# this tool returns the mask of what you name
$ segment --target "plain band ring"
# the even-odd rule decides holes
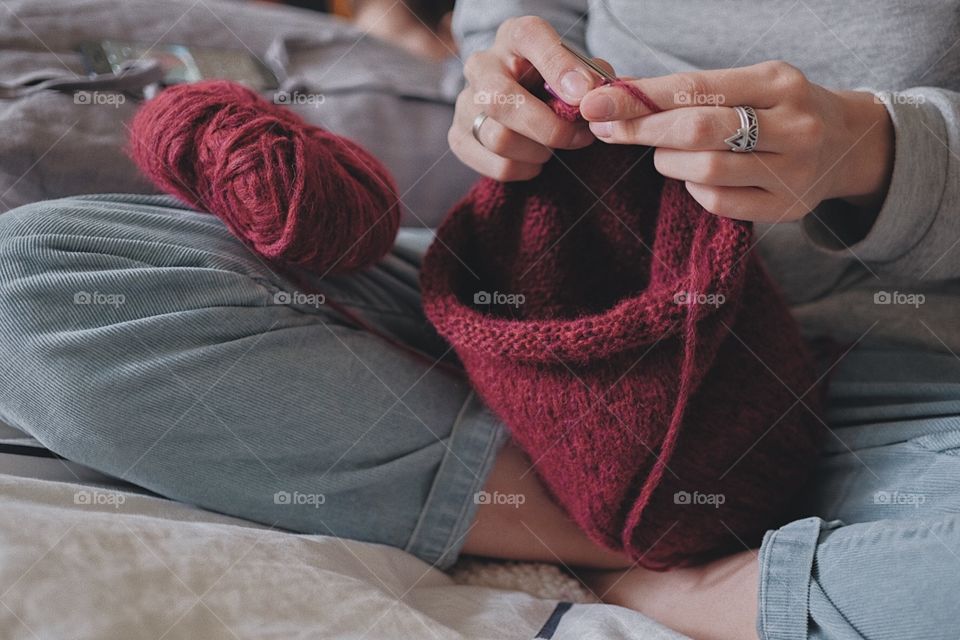
[[[473,122],[472,127],[472,132],[474,139],[482,146],[486,147],[480,138],[480,129],[485,121],[488,117],[488,113],[481,111],[476,117]]]
[[[731,151],[739,153],[751,152],[755,150],[758,144],[759,131],[758,120],[755,110],[751,107],[747,106],[737,106],[733,108],[739,117],[741,125],[733,135],[723,140],[729,147]]]

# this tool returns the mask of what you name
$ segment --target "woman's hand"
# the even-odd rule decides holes
[[[525,180],[537,176],[555,148],[573,149],[587,146],[595,140],[586,124],[574,124],[561,119],[543,102],[530,93],[546,81],[568,104],[579,104],[582,97],[599,82],[599,78],[560,45],[560,35],[542,18],[528,16],[506,20],[498,30],[494,45],[488,50],[473,54],[465,61],[464,72],[468,84],[458,97],[454,120],[447,136],[451,149],[466,164],[480,173],[501,181]],[[488,116],[479,129],[480,143],[473,136],[472,127],[481,111]]]
[[[584,97],[579,106],[597,138],[607,143],[655,146],[655,167],[663,175],[685,181],[688,191],[705,209],[722,216],[764,222],[798,220],[824,200],[838,198],[847,200],[861,209],[878,209],[883,201],[892,171],[894,143],[892,125],[885,107],[872,94],[860,92],[833,92],[808,81],[802,72],[784,62],[769,62],[743,68],[678,74],[631,81],[664,110],[653,114],[625,91],[614,87],[599,87]],[[731,153],[724,140],[740,128],[740,118],[732,107],[740,105],[751,106],[756,110],[759,129],[758,146],[753,153]]]

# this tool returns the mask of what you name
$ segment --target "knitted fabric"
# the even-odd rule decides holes
[[[645,567],[661,569],[760,543],[764,531],[786,520],[817,453],[819,396],[812,359],[789,312],[752,248],[752,225],[708,213],[687,193],[682,182],[663,178],[653,169],[651,148],[596,143],[586,149],[558,153],[534,180],[506,184],[483,178],[449,214],[425,258],[421,277],[425,314],[455,349],[476,389],[529,456],[541,480],[568,514],[597,544],[624,552]],[[555,111],[572,120],[578,111],[556,103]]]

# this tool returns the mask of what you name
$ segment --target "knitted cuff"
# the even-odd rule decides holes
[[[480,494],[498,453],[507,438],[506,429],[477,397],[476,393],[471,392],[457,417],[446,446],[446,450],[417,524],[405,550],[441,569],[449,568],[457,559],[481,501]]]
[[[814,557],[823,520],[813,517],[793,522],[777,530],[768,531],[761,546],[760,558],[759,607],[757,622],[757,630],[761,640],[808,640],[808,596]]]

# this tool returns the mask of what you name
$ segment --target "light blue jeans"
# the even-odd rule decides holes
[[[168,198],[120,195],[83,197],[32,204],[0,217],[0,416],[61,455],[178,500],[295,531],[336,535],[397,546],[443,568],[456,558],[475,513],[478,494],[504,439],[504,431],[463,380],[364,331],[311,293],[300,291],[253,256],[211,216],[184,209]],[[957,638],[960,618],[960,362],[950,355],[858,349],[846,357],[834,374],[827,419],[832,429],[804,518],[768,533],[759,552],[761,568],[759,629],[764,639]],[[314,283],[330,299],[347,306],[369,325],[435,359],[449,352],[421,315],[416,279],[419,253],[401,238],[393,253],[369,271]]]

